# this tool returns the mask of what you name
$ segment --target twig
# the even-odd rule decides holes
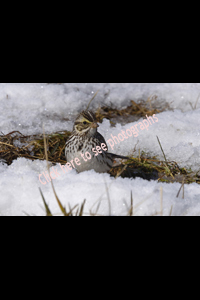
[[[183,179],[183,183],[182,181],[183,187],[182,199],[184,199],[184,177]]]
[[[17,148],[12,145],[6,143],[0,142],[0,144],[2,144],[15,148]]]
[[[115,177],[115,179],[118,178],[127,167],[127,165],[124,165],[124,166],[121,170]]]
[[[131,206],[129,212],[128,216],[129,214],[129,216],[133,216],[133,203],[132,190],[131,191]]]
[[[169,216],[173,215],[172,214],[173,205],[171,205],[170,212],[169,211]]]
[[[98,89],[97,91],[93,96],[92,98],[89,102],[87,106],[86,110],[89,108],[90,104],[92,101],[96,96],[99,91]]]
[[[184,199],[184,182],[185,178],[184,177],[180,188],[176,196],[178,198],[179,195],[182,188],[183,186],[183,190],[182,199]]]
[[[167,162],[165,154],[162,147],[159,139],[157,135],[157,139],[159,144],[164,157],[165,161]]]

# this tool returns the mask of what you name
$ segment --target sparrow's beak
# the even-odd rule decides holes
[[[96,128],[100,126],[95,122],[94,122],[92,123],[91,123],[90,127],[92,128]]]

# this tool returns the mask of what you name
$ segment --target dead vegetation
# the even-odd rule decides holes
[[[5,161],[9,166],[13,161],[19,157],[24,157],[33,160],[38,159],[43,160],[45,159],[44,146],[44,141],[42,135],[34,135],[26,136],[17,131],[14,131],[6,135],[0,135],[0,160]],[[67,130],[62,132],[58,132],[51,134],[47,135],[48,147],[49,161],[55,163],[59,163],[63,164],[66,163],[64,154],[64,150],[66,141],[70,134]],[[16,141],[18,141],[18,146],[16,145]]]
[[[101,108],[97,109],[96,114],[97,121],[100,122],[104,119],[103,118],[111,119],[121,116],[125,118],[128,116],[134,116],[138,119],[142,117],[146,118],[146,115],[151,116],[154,114],[159,113],[163,110],[155,109],[157,108],[152,108],[152,106],[150,103],[149,106],[147,101],[142,101],[142,100],[138,103],[137,104],[134,100],[130,100],[130,104],[129,106],[125,108],[120,110],[107,106],[99,107]]]

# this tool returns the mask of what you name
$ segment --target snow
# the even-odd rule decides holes
[[[179,165],[181,167],[191,168],[192,170],[197,172],[200,168],[199,162],[200,152],[200,120],[199,116],[200,112],[200,108],[193,111],[183,112],[179,110],[162,112],[156,115],[158,122],[151,125],[147,129],[139,130],[137,137],[131,137],[114,146],[114,149],[109,148],[111,152],[119,154],[128,155],[133,154],[135,143],[137,146],[135,154],[138,154],[139,149],[157,156],[161,159],[164,158],[157,140],[158,137],[164,150],[167,160],[172,161],[176,161]],[[110,122],[105,119],[100,127],[99,132],[104,136],[106,141],[110,140],[111,135],[116,136],[123,130],[125,131],[132,126],[142,122],[143,118],[135,122],[124,125],[119,124],[114,128],[110,126]]]
[[[197,103],[200,92],[200,83],[94,83],[68,83],[62,84],[30,83],[0,83],[0,130],[5,134],[17,130],[26,135],[42,133],[43,122],[46,134],[61,130],[71,130],[74,119],[79,112],[86,107],[89,101],[97,90],[100,90],[95,98],[91,103],[90,109],[94,110],[103,105],[108,105],[119,108],[130,105],[130,100],[137,101],[141,99],[146,100],[152,96],[157,96],[153,102],[156,106],[165,107],[169,104],[173,111],[168,109],[155,115],[159,120],[142,131],[138,125],[138,136],[132,136],[114,145],[113,151],[110,146],[108,151],[123,155],[138,154],[139,149],[163,159],[163,155],[161,151],[157,140],[158,136],[168,160],[177,162],[180,167],[190,168],[195,172],[200,171],[200,99]],[[134,215],[152,215],[159,214],[161,209],[160,193],[163,189],[163,215],[200,215],[200,191],[199,184],[193,183],[184,185],[184,200],[181,192],[178,198],[176,196],[181,185],[180,183],[161,183],[154,180],[149,181],[138,178],[132,179],[119,177],[115,179],[108,174],[99,174],[92,170],[77,174],[74,169],[64,174],[60,172],[60,176],[53,180],[54,186],[60,200],[66,208],[82,203],[86,199],[84,210],[85,215],[95,211],[98,205],[98,215],[127,215],[130,208],[130,194],[132,190]],[[33,161],[22,158],[18,158],[9,166],[0,161],[0,215],[45,215],[44,207],[39,190],[40,187],[51,210],[54,214],[59,215],[60,211],[52,190],[51,183],[42,184],[39,180],[39,175],[47,170],[46,161],[37,160]],[[123,125],[118,123],[115,127],[111,127],[109,120],[105,119],[98,129],[106,141],[128,129],[143,121],[142,119]],[[59,165],[53,167],[59,169]]]

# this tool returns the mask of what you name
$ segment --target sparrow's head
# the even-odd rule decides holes
[[[94,134],[97,130],[98,125],[95,119],[95,115],[90,111],[89,110],[85,110],[80,113],[76,119],[74,124],[74,128],[73,128],[77,133],[81,135],[84,134]]]

